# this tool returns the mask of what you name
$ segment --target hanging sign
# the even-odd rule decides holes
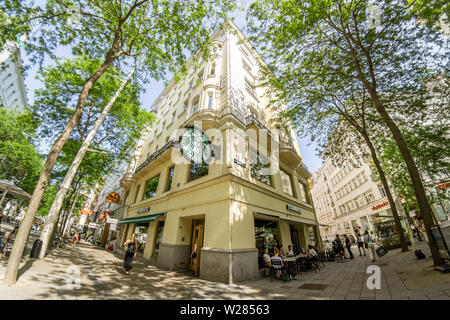
[[[109,202],[117,204],[121,203],[120,202],[120,196],[119,194],[115,192],[111,192],[106,198],[106,201]]]
[[[82,208],[81,213],[85,215],[89,215],[93,213],[92,212],[90,208],[87,207],[83,209]]]
[[[118,223],[118,219],[113,219],[108,216],[107,215],[107,219],[106,222],[112,224],[116,224]]]

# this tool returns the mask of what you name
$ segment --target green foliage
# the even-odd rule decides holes
[[[32,192],[39,176],[40,171],[42,167],[42,159],[40,158],[36,149],[32,143],[32,139],[34,135],[35,124],[32,120],[31,114],[27,111],[22,113],[4,108],[0,108],[0,178],[13,181],[17,185],[30,193]]]
[[[49,142],[53,141],[61,132],[72,115],[76,106],[78,95],[88,77],[103,64],[100,59],[90,60],[86,55],[72,59],[58,59],[55,66],[48,67],[39,73],[39,77],[45,86],[35,92],[35,103],[33,107],[33,115],[41,124],[40,129],[40,137],[44,138]],[[110,153],[108,160],[116,159],[124,156],[124,153],[139,136],[144,128],[151,125],[154,117],[153,115],[139,108],[139,86],[134,82],[129,82],[119,96],[96,135],[92,145],[93,149],[105,151]],[[104,108],[116,91],[125,75],[115,68],[110,68],[96,83],[91,90],[86,102],[85,110],[71,136],[73,140],[83,141]],[[77,149],[72,146],[67,146],[66,153],[71,149],[76,153]]]
[[[41,11],[39,7],[35,7],[31,4],[25,4],[23,0],[2,0],[0,3],[0,51],[14,43],[20,46],[24,46],[24,44],[20,37],[27,36],[32,30],[32,24],[33,18],[38,16],[40,11]]]
[[[267,0],[253,2],[250,7],[248,18],[253,41],[259,46],[267,64],[264,68],[264,81],[270,83],[275,97],[287,103],[289,108],[287,114],[293,121],[301,136],[309,136],[320,145],[320,151],[324,150],[343,116],[341,111],[363,120],[361,116],[362,111],[368,128],[372,130],[372,136],[377,136],[384,125],[374,106],[375,102],[383,105],[391,117],[398,121],[399,115],[424,114],[420,109],[428,98],[425,83],[436,74],[446,74],[447,58],[449,40],[436,31],[414,23],[414,13],[405,1],[377,1],[379,20],[372,24],[370,1],[334,1],[316,0],[298,1],[290,0],[284,1]],[[360,103],[367,98],[371,103]]]
[[[103,184],[105,176],[109,174],[115,162],[128,157],[130,148],[145,128],[151,126],[154,115],[139,108],[139,88],[135,82],[129,82],[118,97],[97,133],[90,148],[101,152],[88,152],[82,161],[74,181],[81,181],[84,188],[93,188],[96,183]],[[44,84],[43,88],[36,90],[35,95],[35,103],[32,108],[34,119],[41,124],[38,129],[41,141],[53,141],[60,133],[72,115],[76,106],[78,94],[81,90],[87,78],[100,67],[102,62],[98,59],[92,61],[85,56],[72,59],[58,59],[56,66],[47,67],[38,74]],[[104,108],[119,86],[125,76],[115,68],[110,68],[94,85],[86,102],[85,110],[70,138],[63,147],[52,175],[52,184],[57,185],[61,182],[75,157],[83,141]]]

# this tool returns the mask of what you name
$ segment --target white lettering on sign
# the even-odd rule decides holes
[[[379,266],[375,265],[368,265],[366,273],[371,275],[367,278],[366,285],[369,290],[377,289],[381,289],[381,270]]]
[[[301,209],[291,205],[288,205],[286,206],[287,210],[288,210],[296,212],[300,214],[302,213],[302,210]]]

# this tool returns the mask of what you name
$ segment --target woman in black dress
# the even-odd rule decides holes
[[[136,256],[137,246],[137,242],[135,239],[135,234],[133,233],[130,240],[128,240],[124,243],[124,247],[126,247],[126,250],[124,262],[124,272],[128,275],[130,275],[130,271],[132,268],[132,261],[135,256]]]

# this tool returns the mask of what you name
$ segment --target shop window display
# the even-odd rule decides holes
[[[143,253],[144,251],[147,238],[148,231],[149,225],[148,223],[145,223],[141,224],[137,224],[135,228],[135,236],[137,243],[138,241],[138,246],[137,251]]]
[[[269,249],[270,254],[274,254],[273,253],[274,248],[280,244],[279,240],[279,236],[278,227],[277,221],[263,220],[255,219],[255,236],[256,246],[261,256],[264,251],[265,247]]]
[[[376,235],[381,244],[387,249],[392,249],[401,247],[400,238],[398,233],[397,226],[396,226],[390,209],[383,211],[379,212],[370,216],[373,225],[375,229]],[[402,220],[402,226],[405,232],[405,237],[408,241],[408,235],[406,232],[406,226]]]

